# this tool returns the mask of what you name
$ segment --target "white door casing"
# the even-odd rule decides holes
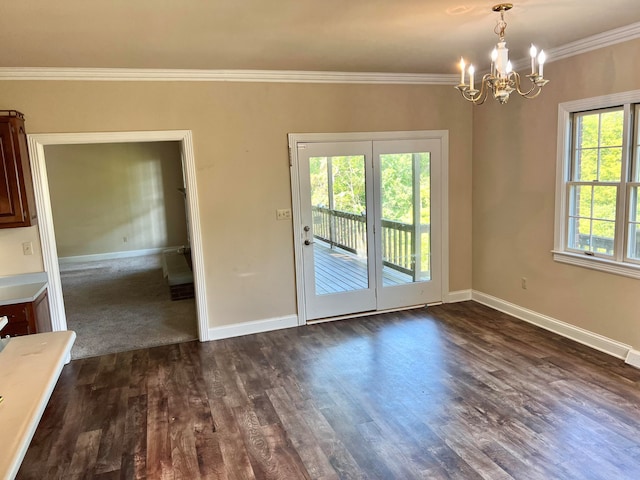
[[[206,296],[206,292],[197,190],[195,174],[195,161],[191,131],[186,130],[168,131],[115,132],[47,134],[27,134],[28,139],[38,219],[44,266],[48,276],[48,285],[52,330],[58,331],[67,329],[59,268],[45,159],[44,147],[48,145],[114,143],[172,141],[180,141],[184,174],[187,191],[189,233],[192,251],[194,283],[198,321],[199,341],[209,341],[209,327]]]

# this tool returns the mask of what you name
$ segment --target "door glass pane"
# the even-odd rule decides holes
[[[369,288],[368,275],[365,172],[365,155],[354,156],[310,157],[309,162],[313,224],[313,244],[314,254],[316,295],[324,295]]]
[[[431,252],[430,231],[430,191],[431,187],[430,164],[430,152],[416,153],[380,154],[380,162],[382,226],[381,238],[383,269],[383,287],[421,281],[431,280],[430,256]]]

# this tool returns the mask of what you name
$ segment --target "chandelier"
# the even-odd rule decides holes
[[[460,83],[456,87],[465,99],[479,105],[484,103],[490,91],[495,99],[504,104],[508,101],[510,94],[514,91],[526,98],[535,98],[540,94],[542,87],[550,81],[543,78],[543,68],[546,58],[544,51],[537,52],[537,48],[532,44],[529,52],[531,59],[531,73],[525,76],[531,81],[531,87],[527,90],[521,89],[521,76],[513,70],[512,65],[508,58],[508,51],[506,47],[505,32],[507,24],[504,19],[504,13],[514,6],[509,3],[495,5],[492,10],[501,14],[494,31],[500,39],[491,54],[491,67],[490,72],[483,75],[478,90],[474,81],[475,68],[472,64],[468,66],[469,84],[466,83],[465,62],[461,57],[460,62],[461,76]]]

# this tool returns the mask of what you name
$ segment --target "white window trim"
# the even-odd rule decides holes
[[[558,132],[556,175],[556,190],[555,215],[553,259],[558,262],[579,266],[614,274],[640,279],[640,265],[627,262],[613,260],[572,252],[566,250],[566,229],[565,214],[568,201],[566,183],[569,179],[570,167],[571,139],[571,114],[588,110],[603,109],[628,103],[640,103],[640,90],[620,93],[561,103],[558,107]]]

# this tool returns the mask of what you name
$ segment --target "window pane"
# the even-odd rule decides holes
[[[615,222],[602,221],[594,220],[592,223],[592,232],[590,240],[591,247],[591,251],[612,256],[614,248]]]
[[[573,176],[574,181],[598,181],[617,182],[621,181],[623,130],[624,122],[623,109],[609,110],[609,111],[575,115],[575,130]]]
[[[576,168],[575,176],[577,180],[584,181],[594,181],[598,179],[597,170],[598,158],[596,149],[590,149],[586,150],[577,150],[575,162]]]
[[[569,198],[570,202],[569,216],[568,247],[574,249],[593,252],[613,256],[614,250],[617,186],[602,186],[595,184],[593,185],[573,185],[570,190]]]
[[[640,198],[639,191],[640,187],[631,187],[629,222],[628,229],[628,257],[633,259],[640,260]]]
[[[577,132],[576,132],[578,141],[576,143],[579,149],[596,148],[598,145],[599,114],[588,114],[586,115],[579,115],[577,118]]]
[[[610,146],[622,146],[623,136],[623,123],[624,119],[623,110],[618,110],[607,112],[601,114],[600,137],[599,146],[603,147]]]
[[[616,215],[617,186],[593,186],[593,209],[592,216],[593,218],[610,220],[610,221],[615,221]]]
[[[592,186],[588,186],[572,186],[570,193],[570,216],[579,217],[591,217],[591,208]]]
[[[604,148],[600,150],[600,160],[598,180],[602,181],[617,182],[621,180],[622,156],[622,147],[610,147],[608,148]]]
[[[570,217],[569,224],[568,247],[574,249],[585,251],[591,251],[590,244],[591,220],[582,218]]]

